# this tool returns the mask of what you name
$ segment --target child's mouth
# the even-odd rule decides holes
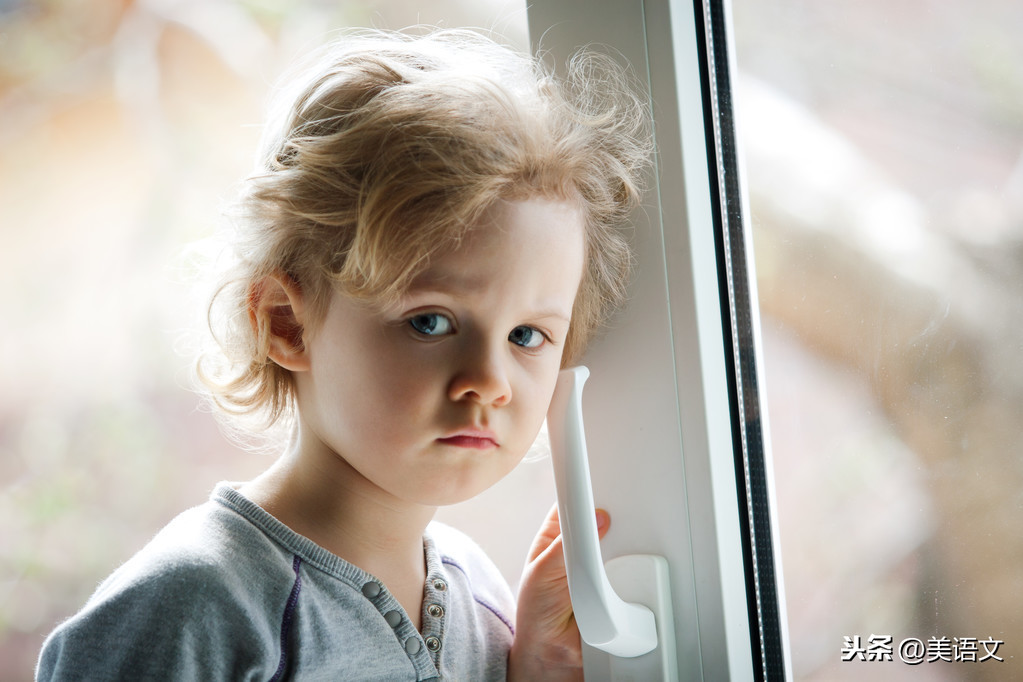
[[[471,449],[488,449],[497,447],[498,444],[495,435],[487,431],[472,429],[468,429],[453,434],[449,436],[437,439],[442,444]]]

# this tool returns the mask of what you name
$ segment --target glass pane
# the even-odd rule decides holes
[[[813,680],[908,679],[1018,679],[1023,673],[1023,372],[1023,44],[1023,4],[1010,0],[957,3],[813,2],[809,0],[734,0],[739,120],[747,167],[765,354],[765,377],[779,508],[780,537],[795,679]]]

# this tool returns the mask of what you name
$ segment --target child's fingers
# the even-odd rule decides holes
[[[560,524],[558,514],[557,505],[554,505],[549,512],[532,544],[528,556],[528,561],[531,562],[545,552],[552,543],[560,537]],[[610,525],[610,517],[607,511],[602,509],[596,509],[596,516],[598,537],[603,538],[606,534]]]
[[[527,562],[532,562],[550,546],[552,542],[560,536],[560,525],[558,515],[557,505],[555,504],[549,511],[547,516],[541,526],[533,542],[527,557]]]
[[[603,538],[609,530],[610,524],[610,515],[606,510],[598,508],[596,511],[596,517],[598,532],[598,537]]]

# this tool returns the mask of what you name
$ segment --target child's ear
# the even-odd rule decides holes
[[[266,277],[252,286],[249,297],[249,311],[250,321],[257,336],[257,347],[275,363],[286,369],[297,372],[310,370],[310,361],[303,337],[304,332],[305,304],[301,286],[287,274],[280,272]]]

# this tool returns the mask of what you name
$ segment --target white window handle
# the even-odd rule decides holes
[[[582,388],[589,375],[588,368],[580,366],[561,371],[547,416],[569,590],[576,619],[583,641],[616,657],[635,658],[661,648],[654,660],[670,661],[670,667],[674,668],[674,629],[671,614],[670,593],[667,587],[667,567],[664,558],[643,555],[616,559],[608,565],[626,559],[646,559],[641,570],[632,570],[633,576],[625,576],[625,581],[649,583],[647,593],[653,594],[662,623],[660,640],[654,613],[645,606],[624,601],[611,586],[601,556],[587,456],[581,405]],[[670,679],[670,673],[661,670],[659,675],[644,679]]]

